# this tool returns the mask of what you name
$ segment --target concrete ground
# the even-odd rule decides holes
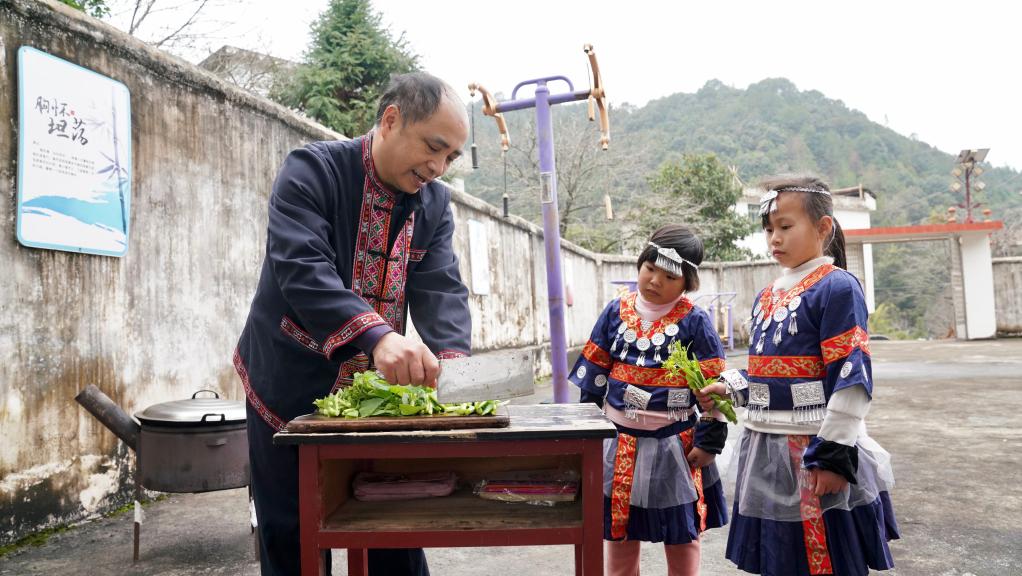
[[[903,537],[892,544],[897,576],[1022,576],[1022,421],[1022,339],[973,342],[873,342],[875,395],[868,423],[871,435],[892,453],[898,483],[892,495]],[[87,574],[91,576],[136,575],[257,575],[245,489],[215,493],[172,495],[147,507],[142,533],[141,562],[131,565],[132,517],[130,513],[93,521],[51,537],[44,546],[23,548],[0,559],[0,575]],[[432,574],[443,576],[506,574],[532,576],[573,573],[573,551],[567,546],[544,547],[432,549],[427,551]],[[703,575],[741,574],[722,558],[727,533],[718,529],[704,536]],[[666,574],[661,548],[650,544],[643,549],[643,573]],[[334,553],[334,575],[345,575],[344,552]],[[547,387],[523,402],[539,402],[553,396]],[[740,352],[730,365],[745,364]]]

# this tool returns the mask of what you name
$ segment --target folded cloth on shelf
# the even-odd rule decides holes
[[[457,478],[454,472],[434,472],[403,474],[367,472],[360,472],[355,477],[353,483],[354,498],[361,501],[374,501],[403,500],[446,496],[452,493],[456,486]]]
[[[488,480],[481,482],[476,492],[481,498],[513,502],[551,502],[574,501],[578,489],[577,482],[571,481],[525,481],[503,480]]]

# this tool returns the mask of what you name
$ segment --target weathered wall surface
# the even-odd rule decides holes
[[[993,258],[994,289],[997,335],[1022,335],[1022,257],[1009,257],[1007,258]]]
[[[5,120],[0,146],[0,219],[6,232],[0,236],[0,344],[0,510],[0,543],[30,529],[63,523],[108,508],[124,498],[131,470],[128,450],[72,400],[86,384],[93,383],[131,412],[157,402],[183,398],[200,388],[215,387],[231,398],[243,398],[229,360],[254,287],[265,236],[265,203],[276,168],[287,151],[309,140],[332,137],[329,132],[278,107],[229,88],[211,76],[153,50],[107,26],[53,3],[27,0],[0,1],[0,117]],[[130,246],[126,257],[114,258],[23,248],[15,237],[17,153],[17,49],[27,44],[123,82],[131,90],[133,167]]]
[[[8,233],[0,235],[0,258],[6,269],[0,277],[0,470],[0,544],[36,529],[74,521],[127,501],[134,459],[128,449],[72,399],[86,384],[95,384],[130,413],[154,403],[184,398],[200,388],[215,388],[228,398],[244,398],[229,361],[254,289],[265,242],[266,202],[275,172],[288,151],[307,142],[338,136],[273,104],[244,93],[186,63],[153,50],[114,29],[48,0],[0,0],[0,118],[6,119],[0,145],[0,219]],[[126,257],[112,258],[24,248],[16,242],[17,108],[17,49],[26,44],[123,82],[131,92],[133,168],[130,242]],[[543,350],[548,324],[541,230],[518,218],[503,219],[495,208],[465,194],[455,193],[456,243],[466,280],[471,277],[467,220],[485,223],[488,240],[490,295],[471,295],[474,350],[527,347],[535,349],[539,372],[550,368]],[[634,277],[633,258],[596,255],[564,243],[565,269],[573,299],[566,311],[569,346],[581,346],[613,288],[602,280]]]

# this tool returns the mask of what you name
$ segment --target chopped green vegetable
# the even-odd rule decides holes
[[[676,378],[684,377],[689,388],[696,391],[716,382],[717,378],[706,379],[697,360],[689,355],[686,347],[675,341],[669,347],[669,356],[663,363],[663,368],[667,370],[671,377]],[[737,424],[737,417],[731,402],[714,393],[709,396],[714,402],[715,408],[732,423]]]
[[[354,374],[353,384],[313,402],[319,414],[330,417],[363,418],[377,416],[457,416],[478,415],[482,416],[495,415],[501,403],[494,400],[453,404],[441,404],[438,400],[434,389],[422,386],[404,386],[388,384],[377,372],[367,371]]]

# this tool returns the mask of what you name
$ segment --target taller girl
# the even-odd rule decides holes
[[[867,575],[869,569],[882,570],[894,567],[887,541],[899,536],[888,492],[893,483],[889,454],[867,435],[864,419],[869,409],[873,389],[866,306],[859,280],[845,270],[844,236],[833,214],[833,202],[828,186],[815,177],[778,177],[762,182],[761,218],[771,254],[784,268],[782,274],[759,294],[752,311],[748,371],[730,370],[704,392],[728,393],[736,405],[747,407],[745,430],[739,441],[739,457],[734,509],[726,555],[743,571],[776,576]],[[699,402],[712,406],[701,394]]]

